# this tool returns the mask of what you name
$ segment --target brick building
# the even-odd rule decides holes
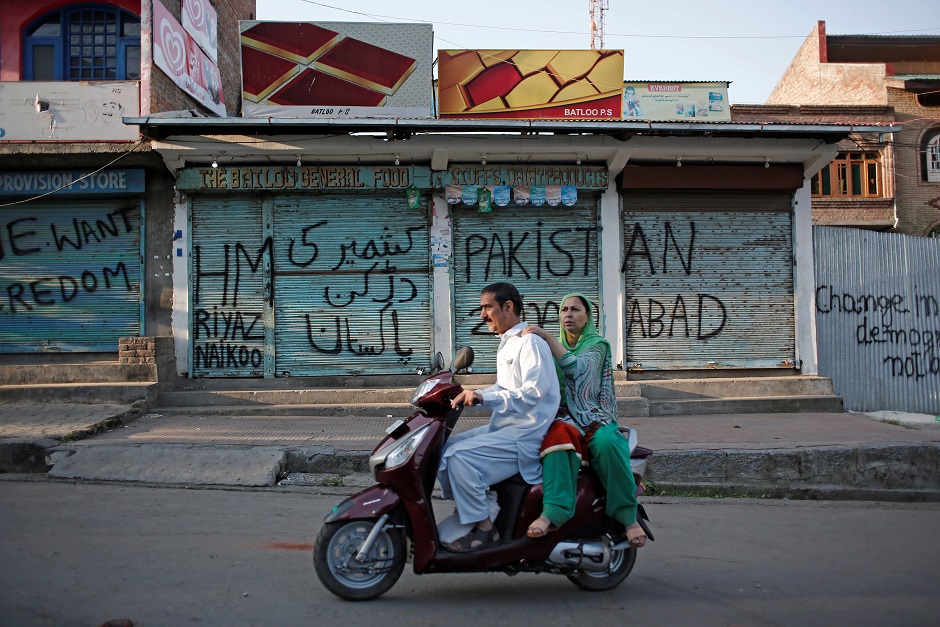
[[[940,237],[940,36],[827,35],[824,21],[819,21],[768,98],[764,113],[778,106],[777,116],[795,115],[843,124],[892,123],[902,128],[899,132],[856,134],[841,143],[838,158],[812,178],[813,223],[888,230],[913,235]],[[738,107],[740,117],[748,113]]]
[[[254,19],[256,0],[99,0],[92,2],[36,0],[6,4],[0,31],[0,215],[0,294],[0,362],[9,364],[117,360],[119,337],[169,336],[173,303],[171,259],[173,253],[174,179],[137,126],[123,124],[123,119],[163,115],[205,117],[238,116],[240,104],[239,20]],[[167,71],[176,65],[176,78]]]

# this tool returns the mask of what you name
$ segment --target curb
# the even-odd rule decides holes
[[[652,495],[677,495],[742,496],[770,498],[849,500],[871,500],[911,502],[940,502],[940,444],[879,444],[855,447],[835,446],[764,450],[737,449],[656,451],[650,461],[650,469],[645,479]],[[286,474],[326,476],[324,485],[345,485],[343,478],[349,477],[354,485],[361,485],[361,475],[369,473],[368,461],[371,451],[338,451],[328,446],[286,450]]]

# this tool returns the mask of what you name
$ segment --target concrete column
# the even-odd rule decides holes
[[[443,353],[445,364],[449,365],[454,352],[453,341],[453,314],[451,305],[453,301],[453,281],[451,267],[451,257],[453,234],[450,208],[443,196],[435,195],[432,198],[431,248],[432,258],[432,285],[433,351]]]
[[[814,255],[810,178],[805,178],[803,187],[794,193],[793,243],[795,264],[794,273],[794,312],[796,328],[796,358],[802,374],[818,375],[818,365],[815,311],[815,288]]]
[[[189,312],[188,288],[189,282],[188,263],[191,238],[188,219],[189,211],[189,199],[187,195],[176,192],[174,196],[174,238],[172,243],[173,275],[173,306],[171,316],[172,337],[174,337],[177,374],[187,373],[191,371],[189,344],[189,328],[188,324]]]
[[[611,175],[609,187],[601,196],[599,244],[601,256],[600,280],[601,304],[601,318],[599,322],[601,334],[610,342],[613,352],[612,361],[614,368],[622,368],[625,353],[624,334],[624,286],[620,270],[621,264],[622,237],[621,214],[621,197],[617,192],[614,177]]]

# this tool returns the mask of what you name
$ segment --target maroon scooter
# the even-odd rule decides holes
[[[495,522],[501,540],[474,552],[458,553],[443,548],[430,501],[444,447],[464,408],[451,408],[451,402],[463,389],[453,376],[473,363],[473,350],[465,346],[457,351],[451,370],[445,370],[439,353],[432,374],[419,385],[410,401],[419,409],[407,419],[393,423],[369,460],[376,484],[349,498],[332,509],[316,539],[313,556],[316,573],[327,590],[346,600],[369,600],[384,594],[397,582],[409,558],[416,574],[458,572],[553,573],[567,576],[577,587],[592,591],[608,590],[620,584],[632,571],[638,550],[628,542],[624,526],[604,514],[606,494],[594,471],[582,468],[578,481],[576,512],[569,522],[537,539],[526,536],[527,527],[541,514],[542,486],[526,484],[519,474],[490,488],[496,492],[500,510]],[[639,496],[645,490],[641,481],[651,450],[636,446],[635,430],[622,428],[631,445],[631,462]],[[643,505],[639,506],[638,519],[649,540],[654,540]]]

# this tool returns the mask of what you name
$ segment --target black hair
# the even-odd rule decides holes
[[[512,303],[515,314],[521,317],[523,312],[523,303],[522,298],[518,290],[513,284],[506,282],[496,282],[485,287],[481,290],[481,294],[492,294],[501,307],[508,301]]]

